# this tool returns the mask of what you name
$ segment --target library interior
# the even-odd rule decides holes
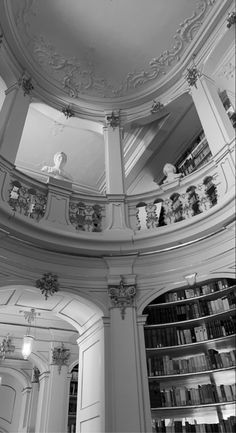
[[[236,427],[235,344],[236,279],[235,270],[235,47],[236,15],[235,0],[22,0],[0,0],[0,433],[232,433]]]

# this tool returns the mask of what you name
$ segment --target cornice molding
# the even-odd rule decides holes
[[[12,34],[11,36],[14,40],[15,49],[19,52],[21,52],[22,58],[21,64],[24,65],[37,84],[34,91],[34,95],[56,108],[61,109],[65,104],[69,104],[73,102],[73,106],[76,116],[86,119],[93,119],[100,122],[103,121],[103,116],[104,110],[115,109],[122,109],[127,122],[133,121],[144,116],[150,115],[150,105],[153,100],[158,98],[163,92],[169,92],[170,87],[176,87],[176,83],[183,80],[182,75],[184,70],[187,66],[191,57],[193,50],[198,52],[204,44],[208,40],[209,34],[222,13],[231,2],[228,0],[222,7],[218,0],[200,0],[198,4],[202,7],[202,11],[185,20],[176,33],[176,40],[181,39],[183,43],[190,42],[188,48],[181,57],[181,62],[177,61],[170,73],[166,73],[161,79],[154,83],[155,79],[152,78],[153,73],[149,73],[145,74],[145,78],[133,75],[131,82],[135,83],[139,79],[151,83],[148,87],[144,84],[138,87],[138,91],[133,95],[128,94],[117,97],[110,97],[106,100],[102,97],[91,97],[81,94],[78,95],[78,106],[76,99],[72,98],[64,92],[60,85],[56,87],[40,72],[36,66],[31,63],[24,52],[24,48],[20,42],[16,32],[13,28],[14,20],[10,8],[9,2],[4,1],[4,17],[3,20],[5,25],[7,20],[11,27]],[[178,51],[179,47],[177,43],[177,46],[164,53],[157,59],[153,59],[154,64],[160,64],[166,66],[173,65],[174,60],[178,59]],[[203,15],[205,16],[207,10],[207,19],[201,24],[200,19]],[[24,15],[29,13],[30,6],[24,10]],[[194,38],[192,34],[198,31],[198,39]],[[57,96],[53,95],[57,92]]]

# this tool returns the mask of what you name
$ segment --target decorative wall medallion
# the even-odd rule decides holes
[[[71,109],[69,105],[65,107],[61,110],[64,115],[66,118],[67,119],[68,119],[74,116],[75,115],[72,109]]]
[[[130,285],[124,284],[123,278],[121,278],[120,284],[117,286],[109,286],[108,288],[108,292],[111,302],[113,308],[120,308],[120,309],[122,320],[124,320],[126,307],[127,308],[128,307],[134,306],[133,305],[134,298],[136,294],[136,285]]]
[[[24,76],[20,78],[18,82],[19,86],[21,86],[23,90],[25,96],[30,94],[34,88],[34,86],[32,84],[31,78],[28,78]]]
[[[59,374],[60,374],[62,366],[67,365],[68,361],[70,357],[70,350],[65,348],[63,343],[61,343],[61,346],[59,346],[55,347],[52,351],[52,364],[57,365]]]
[[[197,5],[191,16],[183,20],[172,39],[173,41],[169,49],[155,55],[146,63],[142,69],[134,70],[124,74],[124,76],[120,78],[118,83],[113,81],[105,72],[98,73],[99,65],[97,59],[96,47],[91,47],[84,50],[82,55],[78,59],[77,55],[69,57],[66,53],[54,46],[52,42],[43,36],[34,33],[35,31],[34,20],[38,19],[39,15],[39,2],[34,0],[26,0],[19,3],[18,11],[15,18],[16,25],[24,42],[25,46],[31,53],[42,70],[52,76],[53,81],[57,81],[71,97],[78,97],[82,94],[87,94],[91,96],[114,97],[121,97],[130,93],[159,79],[164,75],[168,73],[171,68],[176,65],[202,25],[206,17],[217,0],[198,0]]]
[[[36,280],[36,287],[39,288],[44,295],[46,300],[48,299],[48,297],[53,295],[53,294],[59,290],[59,286],[58,279],[57,275],[50,273],[45,273],[41,279]]]
[[[227,28],[229,28],[233,25],[236,24],[236,12],[234,11],[232,11],[232,12],[228,14],[227,21]]]
[[[5,360],[7,354],[13,353],[15,349],[15,346],[13,345],[12,344],[11,338],[8,334],[2,341],[0,345],[0,360]]]
[[[160,111],[164,106],[161,102],[153,100],[153,103],[150,111],[153,115],[154,114]]]
[[[190,87],[195,86],[193,87],[197,88],[197,84],[196,86],[197,81],[200,76],[200,72],[194,64],[192,67],[188,68],[187,69],[186,79]]]
[[[35,366],[33,369],[32,374],[32,383],[39,383],[40,370]]]
[[[120,115],[121,114],[117,113],[112,112],[110,115],[106,115],[106,123],[107,125],[112,127],[114,129],[120,125]]]

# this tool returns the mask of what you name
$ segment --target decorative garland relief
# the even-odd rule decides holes
[[[20,7],[16,16],[16,24],[18,28],[25,36],[27,45],[32,50],[34,58],[40,65],[43,70],[53,75],[53,78],[59,82],[64,89],[70,96],[75,98],[82,94],[101,96],[105,98],[110,97],[121,97],[147,84],[160,78],[168,72],[168,70],[178,62],[187,46],[193,39],[209,10],[217,0],[199,0],[195,12],[181,23],[173,38],[174,42],[171,48],[162,52],[158,57],[154,57],[150,60],[147,68],[136,72],[129,72],[117,88],[107,77],[102,77],[96,74],[95,52],[95,48],[89,48],[79,60],[77,57],[68,57],[57,49],[53,44],[41,35],[36,35],[32,33],[33,27],[30,22],[38,13],[36,0],[25,0]]]

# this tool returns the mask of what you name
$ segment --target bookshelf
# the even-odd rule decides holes
[[[186,176],[199,168],[203,165],[208,162],[212,155],[208,144],[207,140],[203,131],[201,131],[188,146],[186,151],[184,152],[176,163],[176,167],[178,172],[182,173]]]
[[[76,417],[77,403],[78,383],[78,363],[72,370],[69,391],[69,399],[68,412],[68,416],[67,433],[75,433],[76,431]]]
[[[210,433],[229,433],[234,431],[236,422],[235,409],[236,394],[235,377],[236,354],[235,345],[235,330],[236,280],[223,278],[197,284],[192,287],[185,287],[170,291],[156,298],[142,311],[147,317],[145,328],[145,341],[148,379],[153,433],[187,433],[191,432]]]

